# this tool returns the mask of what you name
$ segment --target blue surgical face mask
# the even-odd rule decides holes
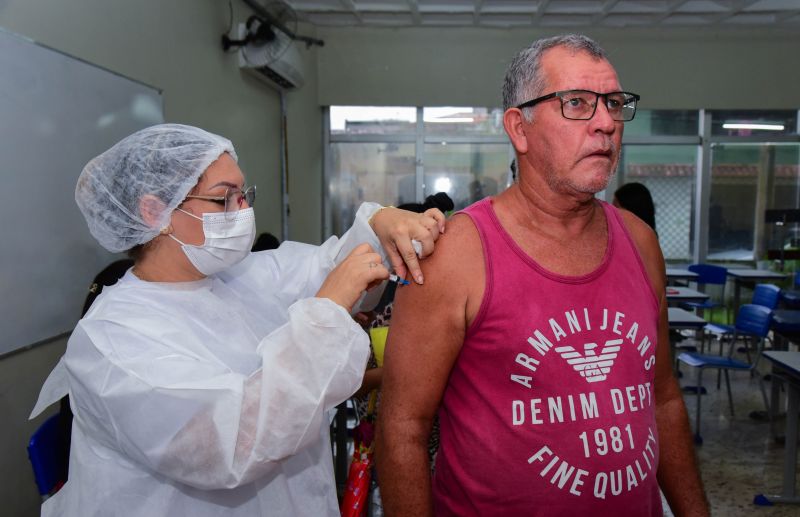
[[[203,222],[203,229],[205,240],[202,245],[193,245],[185,244],[171,234],[168,235],[180,244],[184,253],[196,269],[201,273],[208,276],[224,270],[236,264],[242,260],[250,253],[256,234],[254,213],[252,208],[238,210],[233,217],[225,212],[203,213],[202,218],[180,209],[180,211]]]

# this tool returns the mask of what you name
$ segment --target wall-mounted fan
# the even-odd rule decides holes
[[[281,1],[243,0],[256,14],[250,16],[245,24],[244,35],[240,30],[239,39],[233,40],[226,33],[222,37],[222,44],[225,51],[235,47],[260,47],[258,52],[261,56],[266,52],[272,60],[278,60],[296,40],[305,42],[307,47],[314,45],[324,46],[324,41],[309,37],[298,35],[296,31],[297,25],[297,15],[293,8],[285,2]]]

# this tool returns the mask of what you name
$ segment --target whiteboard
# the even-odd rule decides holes
[[[0,29],[0,207],[0,355],[71,331],[77,321],[91,281],[102,268],[119,257],[103,250],[91,236],[73,197],[76,181],[85,164],[128,134],[147,126],[163,122],[163,108],[160,90],[121,76]]]

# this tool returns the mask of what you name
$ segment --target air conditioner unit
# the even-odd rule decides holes
[[[297,47],[292,39],[280,30],[274,29],[275,37],[272,41],[261,43],[250,43],[240,48],[238,52],[240,69],[264,82],[270,86],[279,90],[292,90],[301,87],[304,83],[304,69],[302,57]],[[239,27],[240,38],[244,38],[248,30],[243,23]]]

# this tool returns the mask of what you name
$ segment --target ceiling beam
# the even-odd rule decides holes
[[[774,27],[787,28],[795,26],[788,21],[800,15],[800,5],[753,11],[746,10],[762,0],[711,0],[723,10],[719,12],[680,12],[681,8],[691,0],[664,0],[662,12],[645,13],[650,20],[649,25],[665,27],[664,22],[673,15],[696,16],[699,24],[697,28],[719,25],[736,16],[746,14],[761,15],[763,19],[756,17],[753,23],[744,24],[740,27]],[[351,25],[360,26],[369,25],[365,20],[365,15],[355,0],[339,0],[330,7],[305,9],[297,9],[306,14],[318,12],[327,14],[352,15],[354,19]],[[492,4],[486,0],[472,0],[468,5],[459,4],[457,12],[472,15],[457,26],[487,27],[487,16],[492,17],[483,10]],[[505,10],[497,11],[520,17],[520,21],[510,24],[515,26],[526,20],[533,26],[540,26],[549,9],[563,0],[539,0],[528,4],[536,7],[533,13]],[[378,9],[378,11],[410,16],[412,26],[423,26],[426,13],[420,10],[419,0],[407,0],[389,9]],[[622,0],[599,0],[600,8],[596,13],[590,15],[589,26],[603,25]],[[267,0],[243,0],[249,5],[258,5]]]
[[[775,14],[775,19],[776,23],[781,23],[788,19],[800,14],[800,8],[795,10],[790,10],[783,12]]]
[[[687,2],[687,0],[674,0],[667,4],[665,11],[663,14],[656,15],[653,20],[653,25],[658,25],[670,16],[676,13],[677,9],[679,8]]]
[[[476,0],[474,5],[473,18],[473,25],[480,26],[480,16],[483,5],[483,0]]]
[[[543,0],[538,4],[536,13],[533,17],[533,21],[534,25],[538,25],[546,10],[551,0]]]
[[[590,25],[594,25],[598,24],[607,17],[610,12],[617,3],[619,3],[619,0],[608,0],[602,7],[600,12],[593,16],[590,22]]]
[[[422,24],[421,21],[421,17],[417,0],[408,0],[408,4],[412,19],[414,25],[418,26]]]
[[[358,21],[359,26],[364,24],[363,19],[360,12],[359,12],[357,7],[352,0],[340,0],[340,2],[344,7],[348,11],[355,16]]]
[[[728,11],[710,18],[712,24],[718,24],[739,14],[743,14],[745,8],[755,3],[760,0],[735,0],[730,2]]]

